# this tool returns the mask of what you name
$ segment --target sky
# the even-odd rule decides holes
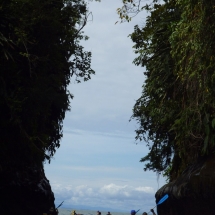
[[[156,205],[154,196],[157,190],[165,184],[165,178],[158,178],[155,172],[143,172],[144,164],[138,161],[148,153],[148,149],[145,142],[135,142],[135,129],[139,128],[135,120],[129,121],[135,101],[140,97],[144,80],[144,68],[135,66],[132,62],[135,57],[134,51],[131,47],[134,45],[128,35],[133,32],[134,26],[137,24],[143,27],[146,14],[142,13],[137,16],[130,23],[114,24],[119,20],[116,9],[122,6],[121,0],[101,0],[101,2],[89,2],[89,10],[93,15],[93,19],[89,21],[84,29],[84,34],[90,36],[89,40],[82,43],[86,51],[92,51],[92,67],[96,73],[89,81],[78,84],[72,79],[68,89],[75,96],[71,102],[71,111],[66,113],[61,144],[50,164],[44,164],[46,176],[50,182],[54,193],[56,206],[64,200],[62,207],[105,210],[130,212],[132,210],[148,211]]]

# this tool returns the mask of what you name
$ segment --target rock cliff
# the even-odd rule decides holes
[[[51,207],[54,207],[54,195],[51,189],[49,182],[46,177],[44,171],[42,167],[27,168],[23,171],[18,171],[16,172],[12,171],[4,172],[4,174],[1,174],[0,183],[1,181],[0,188],[0,214],[9,215],[15,214],[18,215],[41,215],[45,212],[48,212]]]
[[[194,164],[187,167],[183,173],[176,180],[169,183],[165,185],[158,190],[156,194],[156,203],[166,194],[170,197],[163,203],[157,206],[158,215],[201,215],[205,214],[210,215],[215,215],[215,157],[211,155],[211,157],[200,160]]]

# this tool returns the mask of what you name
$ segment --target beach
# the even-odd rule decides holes
[[[77,215],[78,214],[89,215],[96,215],[97,213],[97,211],[87,210],[76,210]],[[73,210],[74,210],[76,209],[60,208],[57,210],[59,211],[59,215],[70,215]],[[118,212],[110,211],[111,215],[130,215],[130,211],[126,212],[128,213],[124,212]],[[101,211],[101,215],[106,215],[108,211]]]

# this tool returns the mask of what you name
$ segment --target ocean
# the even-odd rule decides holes
[[[78,214],[89,215],[97,215],[97,211],[87,210],[76,210],[77,215]],[[58,207],[59,215],[70,215],[73,209],[59,208]],[[119,212],[110,211],[111,215],[130,215],[130,211],[127,212],[129,213]],[[101,211],[101,215],[106,215],[108,211]]]

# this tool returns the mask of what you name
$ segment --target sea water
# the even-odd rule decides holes
[[[78,214],[89,215],[97,215],[97,211],[87,210],[76,210],[77,215]],[[74,209],[58,208],[59,214],[60,215],[70,215],[71,213]],[[110,211],[111,215],[130,215],[130,212],[129,214],[130,210],[127,214],[125,211],[125,213],[123,212],[118,212]],[[106,215],[108,211],[100,211],[101,213],[101,215]]]

